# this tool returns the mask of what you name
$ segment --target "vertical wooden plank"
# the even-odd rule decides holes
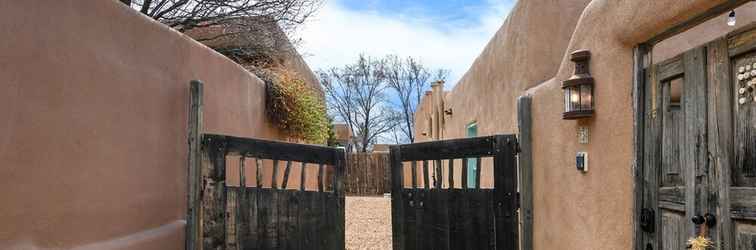
[[[461,181],[462,189],[465,190],[468,188],[468,159],[466,158],[462,158]]]
[[[496,136],[494,147],[494,194],[496,226],[496,247],[499,249],[518,249],[518,240],[517,201],[515,196],[517,185],[517,171],[515,159],[516,152],[517,140],[510,136]]]
[[[239,209],[239,203],[238,205],[240,188],[238,187],[230,186],[226,187],[227,191],[227,199],[224,218],[225,222],[225,240],[224,249],[235,250],[240,249],[238,244],[239,242],[238,235]]]
[[[685,124],[683,151],[684,156],[682,159],[683,165],[682,169],[685,169],[686,199],[686,215],[704,214],[708,212],[703,210],[708,206],[708,198],[703,196],[708,188],[706,171],[708,173],[706,131],[706,84],[705,51],[703,47],[699,47],[685,53],[683,57],[683,62],[685,70],[685,83],[683,87],[684,98],[682,99]],[[695,227],[689,226],[687,231],[687,235],[696,235]]]
[[[279,162],[277,159],[273,159],[273,164],[272,175],[271,180],[272,178],[271,187],[273,189],[277,189],[278,187],[277,182],[278,168]]]
[[[262,159],[256,157],[255,159],[256,175],[256,184],[258,189],[264,188],[263,187],[263,166]]]
[[[278,249],[286,249],[284,250],[292,249],[298,244],[296,231],[297,221],[296,222],[297,213],[296,209],[298,205],[297,194],[298,192],[282,189],[277,191],[279,198],[277,203],[278,217],[276,229],[277,229],[277,235]]]
[[[332,200],[333,194],[331,193],[319,193],[317,202],[318,206],[317,209],[319,217],[318,224],[318,230],[317,234],[318,246],[319,249],[327,250],[329,246],[329,238],[331,227],[328,223],[329,223],[328,219],[329,201]]]
[[[495,230],[496,220],[491,218],[495,218],[493,210],[494,199],[492,190],[478,190],[474,192],[468,192],[471,206],[470,215],[472,221],[471,226],[471,231],[476,239],[471,249],[485,249],[496,250],[496,239]],[[517,230],[516,221],[513,226],[513,230]]]
[[[411,164],[411,176],[412,180],[411,181],[413,190],[417,188],[417,163],[416,161],[412,161]]]
[[[190,81],[190,104],[188,126],[188,145],[189,151],[188,155],[187,198],[187,213],[186,217],[187,223],[186,227],[185,248],[190,250],[201,249],[200,212],[200,191],[202,187],[201,169],[202,157],[201,146],[203,95],[203,82],[196,80]]]
[[[404,168],[401,159],[401,153],[398,146],[391,146],[389,155],[391,160],[390,166],[391,174],[391,184],[392,188],[391,195],[391,202],[392,234],[392,245],[394,250],[405,250],[404,245],[405,243],[403,222],[404,218],[403,204],[404,202],[402,190],[403,190],[403,174]]]
[[[520,202],[520,246],[522,250],[533,250],[533,220],[532,216],[533,212],[532,154],[532,128],[531,105],[532,96],[527,95],[519,97],[517,101],[518,114],[519,146],[520,151],[518,157],[519,184]]]
[[[412,189],[404,189],[403,194],[406,201],[402,204],[403,208],[402,209],[404,213],[403,226],[405,239],[405,244],[402,249],[411,250],[417,250],[417,219],[416,217],[417,211],[416,207],[418,202],[417,195],[419,191],[416,187]]]
[[[482,159],[479,157],[478,156],[476,160],[475,173],[475,188],[476,190],[480,190],[481,180]]]
[[[279,190],[273,189],[268,189],[266,190],[261,190],[260,194],[262,194],[258,200],[258,206],[261,211],[261,217],[258,226],[263,232],[263,238],[261,241],[261,247],[258,249],[278,249],[280,243],[277,229],[279,224],[279,211],[278,205],[280,202]]]
[[[430,190],[429,171],[429,167],[428,160],[424,160],[423,163],[423,173],[424,189],[428,190],[429,188]]]
[[[429,226],[428,230],[429,232],[428,242],[431,243],[428,249],[437,250],[450,250],[449,233],[450,235],[449,208],[449,191],[438,188],[438,189],[431,191],[426,202]]]
[[[633,249],[638,250],[643,250],[644,246],[644,240],[643,231],[640,226],[640,211],[644,208],[643,199],[643,192],[644,188],[643,177],[644,168],[643,163],[644,142],[643,144],[645,117],[645,94],[644,87],[646,84],[646,66],[644,62],[647,60],[648,48],[644,43],[634,48],[633,87],[633,107],[634,111],[633,122],[633,141],[634,145],[633,160],[633,175],[634,181],[633,188],[634,192],[633,215]],[[531,248],[522,248],[528,250],[532,249],[532,219],[531,220],[530,230],[526,231],[523,224],[522,234],[523,246],[530,245]],[[532,175],[532,172],[526,173],[524,172],[533,170],[525,170],[520,159],[520,175]],[[523,201],[521,211],[527,213],[527,205]],[[525,156],[524,152],[532,150],[523,148],[519,158]],[[524,147],[524,142],[525,138],[521,138],[521,147]],[[532,192],[531,195],[531,212],[532,215]],[[525,186],[521,179],[521,187]],[[525,195],[521,189],[521,197]],[[529,151],[530,156],[532,159],[532,155]],[[533,216],[529,214],[525,216]],[[521,131],[521,137],[523,136]]]
[[[249,208],[247,221],[249,233],[249,237],[243,240],[241,245],[242,249],[261,249],[259,244],[262,240],[261,236],[264,232],[261,232],[259,227],[261,214],[259,212],[258,204],[261,188],[247,188],[248,200],[248,206]]]
[[[658,188],[660,185],[659,171],[661,152],[660,144],[662,144],[661,123],[660,113],[656,108],[656,103],[661,102],[661,95],[654,94],[660,92],[661,88],[656,76],[656,65],[649,65],[645,72],[644,96],[643,102],[644,110],[643,116],[644,124],[642,141],[643,145],[642,172],[642,179],[640,182],[643,186],[642,190],[643,208],[649,209],[655,212],[654,224],[655,232],[649,232],[643,233],[643,243],[639,246],[644,250],[648,247],[655,249],[661,249],[660,242],[661,237],[662,221],[662,212],[658,208]],[[649,60],[653,55],[647,54],[645,60]]]
[[[324,190],[324,182],[323,184],[324,176],[324,166],[322,163],[318,165],[318,190],[319,192],[323,192]]]
[[[299,210],[299,226],[301,229],[301,239],[299,243],[299,249],[315,250],[320,249],[318,242],[317,231],[318,222],[321,218],[317,211],[319,206],[317,200],[318,196],[322,193],[306,192],[302,192],[300,195],[301,201]]]
[[[462,205],[460,210],[461,216],[456,220],[461,220],[461,225],[460,231],[463,236],[463,242],[462,244],[464,247],[460,249],[478,249],[478,241],[480,240],[476,234],[477,230],[475,224],[475,213],[473,212],[477,206],[474,203],[474,196],[476,191],[472,189],[465,189],[461,194]]]
[[[333,232],[335,235],[335,248],[330,249],[345,249],[345,201],[344,178],[344,173],[346,162],[344,149],[338,149],[334,151],[336,175],[335,173],[334,191],[337,201],[337,209],[333,209],[337,212],[335,221],[333,221],[334,228]]]
[[[306,174],[306,169],[307,163],[303,162],[301,164],[300,184],[300,191],[302,191],[304,192],[306,188],[306,179],[307,181]]]
[[[449,159],[448,162],[448,182],[449,184],[448,189],[450,190],[454,189],[454,160],[456,159]]]
[[[439,159],[434,161],[435,165],[435,174],[434,176],[436,177],[434,181],[435,187],[437,189],[441,189],[443,185],[443,179],[444,181],[443,175],[443,171],[442,160]]]
[[[465,249],[465,230],[464,226],[467,215],[463,214],[463,206],[468,202],[463,198],[464,190],[453,190],[449,190],[448,210],[449,232],[449,243],[450,249]]]
[[[235,221],[236,229],[236,244],[239,249],[243,249],[244,244],[250,242],[249,219],[250,212],[248,204],[248,197],[246,185],[246,160],[245,153],[241,155],[239,161],[240,161],[239,176],[240,183],[237,195],[236,214]]]
[[[709,151],[712,155],[712,164],[710,168],[709,187],[710,197],[716,197],[716,201],[709,204],[708,211],[715,211],[719,225],[712,230],[711,235],[714,240],[717,249],[727,250],[732,248],[734,241],[733,224],[730,214],[730,183],[734,157],[731,155],[734,151],[733,134],[733,97],[735,92],[731,84],[730,73],[730,60],[728,49],[727,39],[723,38],[714,41],[709,44],[707,54],[709,87],[708,88],[708,131]]]
[[[286,189],[288,185],[288,181],[291,167],[292,163],[291,161],[287,161],[284,171],[284,172],[281,189]]]
[[[427,225],[427,221],[428,221],[425,217],[425,212],[426,208],[425,203],[429,190],[429,187],[426,183],[425,188],[426,189],[418,190],[414,196],[417,197],[416,201],[414,205],[415,219],[415,249],[421,250],[425,250],[428,242],[427,243],[426,235],[428,231]],[[425,161],[424,165],[427,166],[427,161]]]
[[[226,182],[225,161],[226,149],[223,141],[214,140],[212,141],[205,141],[201,171],[204,188],[202,195],[201,213],[202,223],[201,227],[202,235],[203,249],[211,249],[224,248],[226,241],[226,222]]]

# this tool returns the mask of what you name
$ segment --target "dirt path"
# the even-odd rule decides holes
[[[390,198],[378,197],[346,197],[346,209],[345,213],[346,233],[346,250],[384,250],[391,249],[391,211]]]

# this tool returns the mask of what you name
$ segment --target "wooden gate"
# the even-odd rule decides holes
[[[199,133],[201,125],[201,83],[192,82],[192,110],[190,118],[189,186],[186,249],[344,249],[344,209],[343,174],[345,162],[344,150],[319,146],[287,143],[229,136]],[[238,173],[238,186],[231,186],[227,180],[228,173]],[[315,183],[313,188],[307,188],[306,183]],[[255,176],[249,181],[246,176]]]
[[[518,248],[518,214],[516,157],[518,144],[515,135],[498,135],[492,136],[418,143],[391,147],[393,248],[397,250],[428,249],[438,250],[449,249],[486,249],[513,250]],[[482,167],[486,167],[481,158],[493,157],[494,189],[482,189],[480,185]],[[455,175],[455,158],[457,163],[461,163],[461,177]],[[468,167],[475,169],[472,179],[468,175]],[[431,182],[430,172],[432,167],[435,181]],[[422,173],[418,174],[418,163],[422,164]],[[405,174],[409,174],[409,182],[405,183]],[[469,161],[478,166],[468,166]],[[421,180],[424,187],[417,187]],[[443,179],[448,179],[445,185]]]

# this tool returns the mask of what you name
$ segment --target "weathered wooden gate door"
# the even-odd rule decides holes
[[[718,249],[756,250],[756,50],[756,30],[752,29],[729,35],[664,62],[657,63],[646,69],[643,144],[643,198],[639,224],[642,231],[642,243],[637,249],[685,249],[689,238],[700,234],[701,224],[708,224],[707,237],[711,237]]]
[[[187,219],[187,249],[303,249],[344,250],[345,201],[342,181],[346,155],[342,149],[310,145],[296,144],[200,133],[198,129],[201,118],[201,84],[195,82],[192,86],[193,101],[191,119],[195,119],[195,125],[190,124],[190,138],[189,209]],[[229,185],[227,169],[238,177],[238,185]],[[247,176],[255,176],[251,181]]]
[[[450,249],[455,250],[467,249],[471,250],[486,249],[513,250],[518,248],[517,181],[516,157],[517,141],[514,135],[499,135],[492,136],[418,143],[391,147],[393,248],[397,250],[429,249],[436,250]],[[481,158],[493,157],[493,166],[481,166],[493,168],[494,189],[480,189]],[[468,162],[476,162],[475,185],[469,188],[467,174]],[[417,186],[422,177],[422,187]],[[460,177],[448,173],[460,173]],[[474,157],[477,161],[466,161]],[[418,168],[422,168],[422,173],[418,173]],[[431,180],[430,171],[434,173]]]

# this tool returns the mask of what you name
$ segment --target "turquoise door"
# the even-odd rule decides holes
[[[468,188],[475,188],[477,180],[476,177],[476,172],[477,164],[479,159],[475,158],[467,158],[467,180]],[[466,129],[466,137],[478,137],[478,130],[477,123],[473,122],[468,125]]]

